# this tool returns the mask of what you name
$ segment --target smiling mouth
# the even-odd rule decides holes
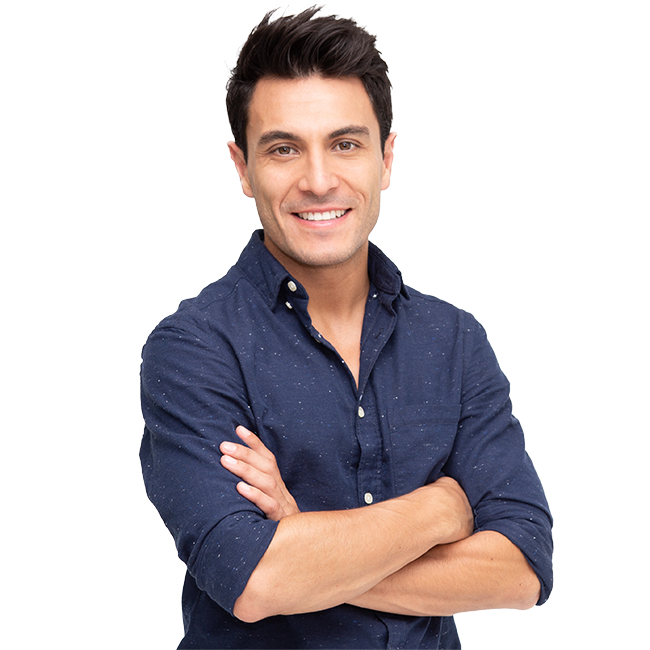
[[[334,220],[339,218],[345,215],[350,209],[346,209],[344,210],[333,210],[326,212],[303,212],[293,213],[301,219],[308,221],[317,221]]]

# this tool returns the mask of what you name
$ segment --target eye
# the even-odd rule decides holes
[[[274,150],[274,152],[282,156],[287,156],[296,153],[296,150],[291,147],[287,145],[281,145]]]
[[[344,141],[342,142],[341,142],[336,145],[339,150],[346,151],[350,151],[354,149],[357,145],[349,141]]]

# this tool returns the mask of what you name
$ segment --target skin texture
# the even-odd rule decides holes
[[[371,103],[360,80],[355,78],[331,79],[311,77],[303,79],[263,79],[258,82],[250,106],[247,132],[248,164],[244,161],[243,152],[233,143],[229,143],[230,152],[240,177],[244,193],[255,200],[269,250],[292,272],[298,267],[321,267],[347,265],[352,271],[362,263],[369,236],[377,221],[380,204],[380,192],[389,186],[393,156],[391,151],[396,134],[391,134],[382,152],[379,128]],[[297,217],[296,213],[325,212],[330,210],[348,210],[344,217],[323,221],[306,221]]]
[[[540,592],[537,578],[519,550],[501,534],[489,532],[473,534],[473,514],[465,494],[456,481],[447,477],[398,498],[349,511],[301,513],[283,481],[274,458],[254,434],[238,426],[237,432],[244,444],[222,443],[222,465],[241,480],[236,489],[279,524],[273,539],[235,605],[234,615],[248,623],[274,615],[315,611],[346,603],[389,612],[443,615],[471,609],[533,606]],[[247,133],[248,163],[235,143],[228,144],[245,195],[254,198],[264,230],[266,247],[305,288],[309,296],[308,310],[314,327],[336,348],[358,384],[360,340],[369,282],[367,273],[368,237],[378,218],[381,191],[389,187],[395,135],[391,134],[382,150],[377,119],[361,81],[352,78],[326,79],[316,76],[295,80],[263,79],[258,82],[251,103]],[[309,220],[302,218],[313,212],[324,214],[328,219]]]

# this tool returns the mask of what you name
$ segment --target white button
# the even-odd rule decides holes
[[[289,289],[291,292],[295,292],[297,290],[297,286],[294,282],[290,280],[287,285]]]
[[[361,418],[363,418],[365,415],[364,409],[360,406],[359,405],[358,412],[358,416]]]
[[[286,303],[285,301],[285,305],[288,307],[286,308],[292,309],[292,305],[287,301]]]
[[[364,499],[365,503],[369,505],[373,503],[373,496],[371,493],[367,492],[366,494],[365,492]]]

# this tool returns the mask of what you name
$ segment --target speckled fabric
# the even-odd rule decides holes
[[[323,612],[271,618],[250,625],[232,617],[233,606],[273,536],[276,526],[234,489],[238,479],[220,465],[219,443],[227,439],[238,443],[234,428],[240,423],[255,432],[276,456],[284,481],[303,512],[356,508],[402,495],[447,474],[462,485],[474,510],[477,530],[500,531],[520,548],[540,578],[542,604],[552,588],[550,515],[541,484],[525,451],[521,427],[511,412],[508,382],[499,367],[482,327],[470,314],[404,286],[397,268],[372,244],[369,256],[370,287],[362,335],[359,387],[336,350],[311,325],[306,291],[266,249],[258,230],[226,277],[205,288],[198,297],[182,302],[177,312],[160,323],[143,347],[142,404],[146,426],[140,455],[147,492],[175,539],[179,555],[188,567],[182,602],[186,634],[179,648],[460,648],[452,618],[420,618],[386,614],[344,605]]]

